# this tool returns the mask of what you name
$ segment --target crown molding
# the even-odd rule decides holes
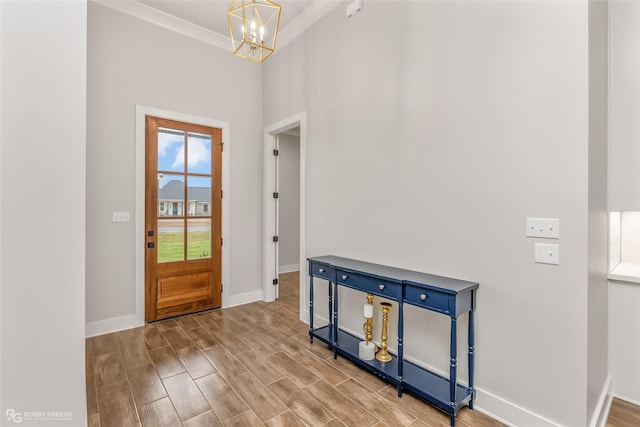
[[[229,37],[207,29],[134,0],[89,0],[91,1],[145,21],[201,41],[231,52],[231,41]],[[343,2],[335,0],[316,0],[285,27],[281,29],[278,35],[277,48],[282,48],[299,36],[328,13]]]
[[[201,41],[225,50],[231,51],[231,42],[230,38],[182,19],[133,0],[90,0],[96,3],[110,8],[145,21]]]

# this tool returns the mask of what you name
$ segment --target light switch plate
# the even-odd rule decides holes
[[[526,218],[526,237],[534,237],[558,239],[559,237],[559,219],[549,218]]]
[[[559,264],[559,245],[555,244],[548,244],[536,243],[534,246],[535,249],[534,260],[537,263],[541,263],[557,265]]]
[[[130,213],[128,212],[113,212],[113,217],[112,221],[115,223],[120,222],[130,222]]]

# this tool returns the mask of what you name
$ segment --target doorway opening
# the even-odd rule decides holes
[[[264,218],[263,300],[270,302],[278,298],[280,273],[297,274],[299,286],[299,311],[301,320],[306,318],[304,314],[307,310],[306,282],[306,113],[303,112],[265,128],[264,139]],[[297,196],[291,193],[297,191]],[[296,203],[298,208],[293,208]]]
[[[146,116],[152,116],[158,118],[172,120],[221,129],[224,149],[222,153],[222,190],[223,194],[221,220],[222,224],[221,237],[223,241],[230,241],[230,229],[229,225],[230,211],[230,159],[231,145],[229,136],[230,126],[228,122],[136,104],[136,117],[135,126],[136,132],[135,171],[135,264],[135,314],[104,325],[102,329],[110,331],[126,329],[144,325],[145,321],[145,254],[147,250],[145,223],[146,210],[145,201],[146,179]],[[227,285],[222,287],[222,308],[232,304],[229,287],[231,282],[229,245],[222,245],[221,257],[222,263],[222,276],[221,285]]]
[[[300,138],[299,127],[277,134],[276,143],[277,156],[274,156],[276,170],[275,177],[275,183],[278,195],[275,204],[277,222],[276,227],[278,239],[276,243],[276,263],[278,283],[276,287],[276,299],[280,299],[283,289],[291,289],[291,287],[281,287],[283,281],[297,282],[300,269],[299,258],[300,242],[300,218],[299,214],[300,204],[300,154]],[[287,297],[291,295],[283,295]]]

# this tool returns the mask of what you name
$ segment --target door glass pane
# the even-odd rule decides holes
[[[160,127],[158,130],[158,171],[165,171],[184,172],[185,168],[185,135],[184,131]]]
[[[194,173],[211,174],[211,145],[212,143],[210,135],[201,134],[190,132],[188,135],[188,164],[187,171],[190,173]]]
[[[164,173],[158,173],[158,216],[164,217],[171,216],[184,216],[184,176]]]
[[[207,258],[211,258],[211,219],[201,218],[196,219],[188,219],[187,252],[187,259],[192,260],[192,259]]]
[[[188,176],[188,215],[193,216],[193,215],[200,216],[211,216],[211,177]]]
[[[184,219],[159,219],[158,222],[157,253],[157,262],[159,263],[177,261],[184,261]]]

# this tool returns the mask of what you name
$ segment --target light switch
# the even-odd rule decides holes
[[[123,222],[130,222],[130,213],[128,212],[113,212],[112,222],[116,223]]]
[[[546,244],[536,243],[534,246],[535,250],[534,261],[537,263],[541,263],[559,265],[559,245],[555,244]]]
[[[526,218],[526,237],[534,237],[558,239],[559,237],[559,219],[547,218]]]

